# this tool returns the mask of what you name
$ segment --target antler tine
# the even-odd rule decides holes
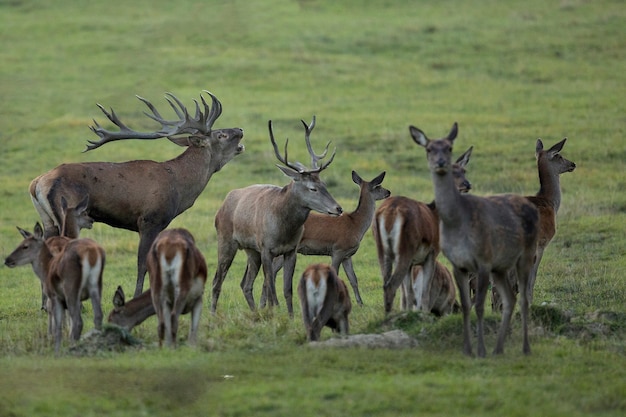
[[[212,93],[207,90],[202,90],[206,93],[211,96],[212,100],[212,106],[208,115],[206,122],[206,127],[208,131],[210,131],[214,122],[218,119],[222,112],[222,107],[221,103]],[[205,107],[206,109],[206,102]]]
[[[274,137],[272,126],[272,121],[269,119],[268,124],[270,139],[273,146],[274,152],[278,160],[285,165],[290,168],[298,172],[302,172],[303,168],[300,164],[294,165],[288,162],[288,152],[287,154],[288,139],[286,139],[284,151],[284,157],[280,155],[280,153]]]
[[[331,142],[329,141],[326,146],[322,154],[318,155],[313,151],[312,146],[310,142],[310,135],[312,131],[315,126],[316,118],[314,114],[311,124],[307,125],[302,119],[301,121],[305,128],[305,140],[308,151],[311,157],[312,166],[313,170],[319,172],[327,167],[331,163],[334,158],[336,150],[336,148],[328,162],[324,163],[320,168],[317,163],[322,159],[326,157]]]
[[[137,132],[127,127],[117,116],[112,108],[109,113],[101,104],[96,104],[107,118],[120,129],[117,133],[103,129],[94,119],[94,125],[89,127],[93,132],[100,137],[99,141],[88,140],[88,144],[84,152],[95,149],[106,143],[113,141],[127,139],[155,139],[173,136],[184,133],[190,133],[194,134],[199,132],[205,134],[209,134],[211,122],[207,121],[207,115],[201,111],[198,102],[194,100],[196,107],[196,115],[192,119],[183,103],[174,95],[168,92],[166,95],[166,100],[178,116],[179,120],[167,120],[162,117],[154,105],[144,98],[138,96],[136,97],[148,107],[152,114],[144,112],[148,117],[162,125],[160,130],[153,132]],[[221,105],[218,105],[216,109],[211,110],[213,121],[218,117],[221,112]],[[215,102],[219,103],[215,97],[211,95]],[[207,106],[205,102],[205,112]]]

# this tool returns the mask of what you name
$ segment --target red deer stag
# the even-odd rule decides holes
[[[188,230],[180,228],[163,230],[157,237],[153,243],[148,254],[147,263],[152,301],[158,318],[158,328],[159,346],[163,345],[163,339],[168,347],[176,346],[179,316],[187,313],[191,313],[191,322],[189,334],[189,343],[195,343],[202,309],[202,299],[207,276],[207,266],[204,257],[195,244],[195,240]]]
[[[356,301],[359,305],[363,304],[358,287],[358,282],[352,262],[352,257],[358,250],[365,233],[370,227],[376,206],[376,201],[390,197],[390,191],[381,185],[385,175],[384,171],[369,182],[362,179],[356,172],[352,170],[352,181],[360,187],[360,192],[358,204],[355,210],[349,213],[344,212],[339,217],[311,212],[304,223],[304,232],[297,249],[298,253],[309,255],[331,256],[331,263],[336,272],[342,264],[354,292]],[[277,257],[275,270],[279,270],[282,265],[282,259]]]
[[[534,286],[539,266],[544,252],[556,233],[556,216],[560,207],[561,197],[560,174],[574,171],[576,167],[575,163],[564,158],[560,153],[567,139],[566,137],[546,151],[540,138],[536,143],[536,155],[540,189],[536,195],[526,197],[538,208],[540,221],[539,234],[536,256],[528,284],[528,294],[529,306],[533,301]],[[495,288],[492,292],[492,309],[500,312],[502,304]],[[511,285],[515,284],[515,275],[509,277]],[[516,285],[513,289],[517,290]]]
[[[334,268],[326,264],[315,264],[307,267],[301,277],[298,287],[298,291],[304,324],[309,342],[320,340],[320,335],[324,326],[331,328],[334,332],[338,332],[345,337],[349,332],[349,323],[348,316],[351,311],[351,301],[346,284],[338,277]]]
[[[44,231],[38,222],[32,233],[17,227],[24,239],[5,261],[5,266],[14,267],[30,263],[42,282],[47,299],[47,309],[49,317],[48,332],[55,337],[55,352],[59,353],[61,342],[65,308],[69,311],[72,327],[70,336],[73,341],[77,341],[82,333],[83,323],[81,315],[81,302],[90,297],[94,314],[94,325],[97,330],[101,328],[103,316],[101,307],[102,275],[105,263],[105,253],[102,247],[90,239],[72,239],[62,236],[54,236],[44,240]]]
[[[302,120],[305,130],[305,140],[312,162],[312,168],[308,169],[298,162],[293,163],[288,161],[287,148],[288,140],[285,145],[285,156],[281,156],[273,134],[271,119],[268,124],[270,138],[276,157],[284,166],[278,165],[279,169],[293,181],[283,187],[263,184],[259,184],[231,191],[216,214],[215,223],[218,239],[218,264],[213,283],[212,305],[211,310],[215,313],[223,282],[236,254],[239,249],[245,250],[247,255],[247,267],[241,286],[249,306],[252,310],[256,309],[252,291],[254,281],[262,265],[264,276],[264,290],[270,306],[277,303],[273,262],[275,257],[284,255],[284,294],[289,315],[293,318],[292,293],[292,282],[296,261],[296,250],[303,233],[303,226],[311,210],[337,216],[342,213],[342,209],[328,191],[325,184],[320,177],[320,172],[327,168],[335,156],[334,152],[326,163],[318,167],[318,162],[327,155],[329,142],[321,156],[314,153],[310,143],[310,135],[315,125],[315,116],[309,126]]]
[[[152,139],[165,138],[187,149],[176,158],[163,162],[136,160],[120,163],[94,162],[63,164],[33,180],[30,186],[31,198],[43,222],[46,237],[59,234],[61,222],[60,195],[66,195],[69,205],[77,205],[85,196],[89,197],[87,213],[97,222],[102,222],[111,226],[138,232],[140,237],[138,249],[135,296],[141,295],[146,269],[146,257],[149,249],[156,236],[169,225],[174,218],[192,206],[214,173],[218,171],[235,156],[243,152],[245,147],[240,143],[243,137],[243,130],[239,128],[213,130],[212,126],[222,112],[222,106],[215,96],[205,91],[212,99],[212,107],[208,105],[201,94],[203,111],[196,100],[195,116],[191,116],[185,106],[172,93],[167,93],[166,99],[177,115],[179,120],[165,120],[154,106],[144,98],[138,97],[152,112],[145,115],[161,124],[161,129],[150,133],[131,130],[121,121],[113,110],[107,112],[102,105],[97,105],[109,120],[121,130],[107,131],[94,121],[91,130],[101,138],[97,141],[90,141],[85,151],[93,150],[109,142],[127,139]]]
[[[414,308],[430,312],[430,288],[435,270],[435,261],[439,252],[439,219],[435,203],[426,204],[403,196],[395,196],[384,201],[376,211],[372,227],[372,231],[376,245],[383,282],[385,312],[389,313],[392,309],[395,295],[400,286],[402,293],[401,306],[404,311]],[[452,167],[455,184],[459,191],[465,193],[471,189],[471,184],[465,177],[465,167],[469,161],[472,150],[471,146],[456,162]],[[411,283],[411,268],[416,265],[422,266],[424,279],[419,281],[423,284],[415,294]]]
[[[539,214],[535,206],[525,197],[511,194],[483,197],[459,193],[452,174],[452,149],[459,128],[455,123],[446,138],[429,140],[422,131],[413,126],[408,127],[414,141],[425,149],[434,187],[435,200],[440,220],[441,249],[453,266],[455,280],[459,291],[463,316],[464,354],[472,355],[470,312],[472,306],[469,293],[469,273],[477,273],[477,291],[475,301],[477,320],[478,355],[483,358],[486,354],[484,340],[484,305],[490,274],[503,300],[503,313],[494,354],[501,354],[504,350],[504,342],[509,326],[516,299],[508,280],[509,270],[516,269],[520,294],[523,335],[523,352],[528,355],[531,351],[528,336],[528,301],[527,294],[528,282],[536,250],[539,228]]]
[[[114,294],[113,301],[114,308],[109,314],[107,322],[117,325],[129,331],[156,313],[152,299],[151,289],[145,291],[138,297],[126,301],[124,291],[119,285]]]
[[[455,307],[456,301],[456,293],[454,280],[449,270],[442,264],[438,261],[435,261],[435,268],[430,287],[430,295],[427,310],[437,316],[443,316],[452,313]],[[424,276],[423,267],[419,265],[414,265],[411,270],[413,291],[416,296],[422,292]]]

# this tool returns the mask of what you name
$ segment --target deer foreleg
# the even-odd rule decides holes
[[[295,270],[297,255],[295,248],[293,251],[288,252],[284,254],[283,274],[283,278],[284,282],[283,289],[284,296],[290,318],[293,318],[292,291],[292,285],[293,277]],[[271,267],[271,264],[268,266]]]
[[[350,256],[344,259],[342,263],[341,263],[346,274],[352,287],[356,300],[359,305],[363,305],[363,304],[358,287],[358,283],[356,275],[354,271],[353,264]],[[336,271],[338,274],[338,269],[339,265],[337,265]],[[334,260],[333,265],[334,267]]]
[[[480,269],[478,273],[477,290],[475,307],[477,318],[477,355],[480,357],[486,357],[486,351],[484,341],[484,307],[489,281],[489,269]]]
[[[433,300],[430,300],[431,290],[433,283],[435,271],[435,254],[432,250],[427,256],[422,268],[423,275],[421,297],[416,294],[417,309],[427,312],[431,311]]]
[[[462,271],[459,268],[455,267],[453,272],[457,287],[459,291],[459,295],[461,303],[461,308],[463,315],[463,332],[464,346],[463,351],[465,355],[472,356],[472,348],[470,336],[471,332],[470,314],[472,305],[469,288],[469,281],[467,273]]]
[[[511,288],[509,276],[514,272],[512,271],[508,271],[505,273],[493,273],[492,275],[496,290],[497,290],[501,301],[502,311],[502,317],[497,339],[496,346],[493,352],[495,354],[502,354],[504,351],[504,343],[510,324],[511,319],[515,304],[515,294]]]
[[[140,239],[137,255],[137,278],[134,298],[139,297],[143,292],[144,279],[147,272],[147,256],[151,246],[159,233],[167,227],[167,224],[160,228],[153,225],[148,228],[142,228],[141,225],[139,231]]]

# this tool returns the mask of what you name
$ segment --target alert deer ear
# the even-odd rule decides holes
[[[121,286],[118,286],[115,292],[113,299],[113,305],[116,307],[121,307],[125,305],[125,295],[123,290]]]

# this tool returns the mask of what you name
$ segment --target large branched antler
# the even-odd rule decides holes
[[[272,121],[269,120],[268,124],[270,139],[276,156],[279,161],[288,167],[300,173],[318,173],[328,167],[333,160],[336,152],[336,149],[329,160],[321,166],[318,165],[319,161],[327,155],[328,149],[331,142],[329,141],[322,154],[318,155],[313,151],[310,141],[310,135],[315,125],[316,119],[314,115],[310,125],[308,125],[302,119],[301,121],[305,128],[305,140],[308,152],[311,157],[312,168],[308,169],[302,164],[298,162],[292,163],[288,162],[288,154],[287,149],[288,143],[288,139],[286,139],[284,151],[284,158],[280,153],[273,134]]]
[[[152,114],[144,112],[145,115],[161,124],[161,129],[154,132],[138,132],[127,127],[118,117],[112,108],[109,113],[102,105],[96,104],[111,122],[121,129],[115,132],[106,130],[99,125],[94,119],[94,126],[90,126],[91,130],[101,138],[99,141],[88,140],[88,144],[85,151],[93,150],[109,142],[126,139],[155,139],[173,136],[185,133],[190,134],[199,134],[208,135],[214,123],[221,114],[222,106],[218,99],[210,91],[203,90],[212,97],[212,104],[210,108],[201,93],[200,97],[204,111],[201,110],[199,103],[195,99],[195,114],[192,118],[185,106],[173,93],[166,93],[166,100],[177,115],[178,120],[167,120],[163,118],[153,104],[143,97],[135,96],[149,108]]]

